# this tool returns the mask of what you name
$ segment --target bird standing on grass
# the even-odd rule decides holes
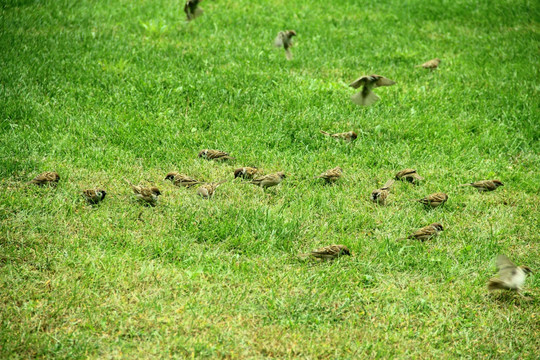
[[[198,157],[203,158],[210,160],[233,160],[236,158],[229,156],[229,154],[228,153],[220,150],[204,149],[199,152]]]
[[[316,177],[314,178],[320,178],[324,179],[327,183],[333,183],[337,181],[342,175],[342,171],[341,167],[338,166],[332,169],[331,169]]]
[[[445,203],[448,199],[448,195],[444,193],[441,192],[437,193],[431,194],[421,199],[414,200],[421,203],[424,205],[432,207],[430,208],[435,208]]]
[[[166,175],[165,180],[169,180],[173,182],[173,184],[180,187],[181,186],[189,188],[190,187],[197,184],[200,184],[200,182],[186,175],[175,172],[171,172]]]
[[[419,240],[423,242],[432,238],[438,236],[439,232],[443,231],[444,229],[441,223],[433,223],[429,225],[421,228],[412,234],[407,237],[407,239],[414,239]]]
[[[257,168],[253,167],[241,167],[243,168],[238,168],[234,170],[234,177],[236,178],[240,177],[244,179],[252,179],[259,171]]]
[[[489,291],[500,290],[511,290],[519,293],[520,290],[525,281],[528,274],[532,273],[532,270],[527,266],[517,266],[504,255],[499,255],[496,260],[496,265],[498,272],[498,277],[491,278],[488,282],[487,285]]]
[[[278,173],[266,175],[256,179],[252,179],[251,183],[261,187],[265,189],[269,187],[275,186],[282,182],[282,180],[287,177],[286,176],[284,172],[276,172]]]
[[[320,130],[321,133],[327,136],[331,137],[335,139],[339,139],[347,141],[352,141],[356,139],[357,138],[357,134],[356,133],[352,131],[340,133],[331,134],[325,131]]]
[[[393,184],[394,184],[394,179],[389,179],[382,188],[373,191],[371,194],[370,198],[372,201],[381,205],[384,205],[389,194],[390,189]]]
[[[226,182],[227,182],[227,180],[223,180],[223,181],[204,184],[200,186],[197,190],[198,195],[206,199],[207,199],[211,198],[214,194],[216,189],[222,184]]]
[[[40,186],[47,185],[52,186],[56,186],[60,179],[60,176],[55,172],[43,172],[37,176],[28,183],[33,184]]]
[[[355,89],[362,87],[361,91],[351,97],[352,102],[358,105],[364,106],[368,106],[376,102],[380,99],[371,89],[383,86],[390,86],[395,84],[394,81],[379,75],[366,75],[368,76],[363,76],[357,79],[349,85],[351,87]]]
[[[351,254],[350,250],[344,245],[331,245],[314,250],[307,254],[301,254],[300,257],[306,257],[310,256],[317,259],[328,260],[332,260],[342,256],[346,255],[350,256]]]
[[[504,185],[501,181],[497,180],[484,180],[475,182],[472,183],[459,185],[462,186],[471,186],[475,188],[480,192],[489,191],[493,191],[497,189],[499,187]]]
[[[416,183],[419,181],[421,181],[425,179],[419,175],[415,169],[405,169],[403,170],[398,172],[395,176],[395,180],[407,181],[411,183]]]
[[[157,204],[158,198],[161,194],[160,190],[154,186],[150,187],[138,186],[132,184],[129,180],[125,179],[125,180],[131,187],[137,199],[151,206],[155,206]]]
[[[277,47],[283,47],[285,51],[285,53],[287,60],[292,60],[293,57],[291,52],[290,49],[293,45],[292,42],[292,37],[297,35],[295,31],[293,30],[287,30],[285,31],[280,31],[275,39],[274,44]]]
[[[203,0],[187,0],[184,6],[184,13],[185,11],[187,17],[187,21],[190,21],[201,15],[204,11],[202,9],[198,7],[199,3]]]
[[[89,204],[95,205],[104,200],[104,199],[106,195],[106,191],[102,189],[87,189],[82,192],[83,196]]]
[[[441,61],[439,58],[435,58],[433,59],[428,61],[420,65],[417,65],[417,67],[423,67],[424,69],[428,69],[432,71],[438,67]]]

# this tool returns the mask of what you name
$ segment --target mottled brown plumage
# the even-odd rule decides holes
[[[139,185],[133,185],[129,180],[125,179],[125,180],[131,187],[134,193],[136,198],[142,202],[152,206],[154,206],[157,204],[158,198],[161,194],[160,190],[156,186],[147,187]]]
[[[386,200],[389,194],[391,186],[394,184],[394,180],[390,179],[379,189],[375,190],[371,193],[370,199],[374,202],[381,205],[385,205],[386,204]]]
[[[312,251],[308,254],[303,254],[300,256],[310,256],[318,259],[329,260],[335,259],[339,257],[347,255],[350,256],[351,254],[350,250],[344,245],[328,245],[330,246],[323,247]]]
[[[352,131],[340,133],[331,134],[325,131],[320,130],[321,133],[327,136],[337,139],[339,139],[347,141],[352,141],[356,139],[357,138],[357,134],[356,133]]]
[[[201,15],[204,11],[202,9],[198,7],[199,3],[203,1],[201,0],[187,0],[184,6],[184,13],[185,11],[187,17],[187,21],[190,21]]]
[[[351,99],[355,104],[363,106],[367,106],[374,103],[380,99],[371,89],[383,86],[390,86],[395,84],[394,81],[379,75],[373,75],[362,76],[351,83],[349,86],[356,89],[362,87],[362,91],[352,96]]]
[[[287,60],[292,60],[292,54],[290,50],[290,49],[293,45],[292,41],[292,37],[297,35],[295,31],[293,30],[288,30],[284,31],[280,31],[274,41],[274,45],[277,47],[282,47],[284,48]]]
[[[438,233],[444,230],[442,224],[438,223],[433,223],[429,225],[422,228],[421,228],[409,236],[408,235],[408,239],[414,239],[419,240],[423,242],[432,238],[438,235]]]
[[[489,291],[500,290],[510,290],[519,292],[526,279],[528,274],[532,273],[532,270],[527,266],[516,266],[509,258],[504,255],[499,255],[496,260],[496,264],[498,272],[498,276],[490,279],[487,285]]]
[[[199,152],[198,157],[204,158],[210,160],[233,160],[236,158],[231,157],[228,153],[220,150],[204,149]]]
[[[238,168],[234,170],[234,177],[236,178],[240,177],[246,179],[253,179],[254,176],[259,173],[259,169],[258,169],[254,167],[241,167],[243,168]]]
[[[439,58],[435,58],[426,62],[421,65],[417,65],[422,67],[424,67],[423,68],[432,70],[436,69],[439,65],[441,61]]]
[[[259,178],[255,179],[252,180],[251,183],[261,187],[265,189],[269,187],[275,186],[282,182],[282,180],[287,177],[286,176],[284,172],[280,172],[276,173],[263,176]]]
[[[224,180],[219,182],[208,183],[201,185],[197,190],[198,195],[206,199],[208,199],[212,197],[219,186],[224,183],[228,180]]]
[[[60,176],[55,172],[43,172],[30,181],[29,183],[34,184],[40,186],[48,185],[51,186],[56,186],[60,179]]]
[[[425,179],[419,175],[415,169],[405,169],[401,171],[400,171],[395,175],[395,179],[397,180],[406,181],[413,183],[417,183],[417,182]]]
[[[103,200],[105,200],[104,199],[106,195],[106,191],[102,189],[85,189],[87,190],[83,190],[82,194],[86,201],[90,204],[97,204]]]
[[[341,167],[338,166],[334,168],[329,170],[318,176],[315,178],[321,178],[325,180],[325,181],[329,183],[333,183],[337,181],[342,175],[342,171]]]
[[[499,187],[504,185],[501,181],[497,180],[481,180],[483,181],[479,181],[467,184],[463,184],[460,186],[471,186],[475,188],[480,192],[489,191],[493,191],[497,189]]]
[[[169,180],[173,182],[174,185],[181,187],[188,187],[188,188],[197,184],[200,184],[201,182],[191,177],[184,174],[181,174],[177,172],[171,172],[166,175],[165,180]]]
[[[444,193],[441,192],[437,193],[431,194],[421,199],[415,200],[427,206],[430,206],[431,208],[435,208],[445,203],[448,199],[448,195]]]

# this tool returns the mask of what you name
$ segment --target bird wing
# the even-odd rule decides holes
[[[274,45],[277,47],[282,47],[284,44],[284,38],[285,34],[283,32],[279,32],[277,36],[274,41]]]
[[[375,83],[375,85],[374,87],[386,86],[390,86],[396,84],[396,82],[387,78],[381,76]]]
[[[380,99],[374,92],[368,90],[367,94],[365,94],[363,90],[351,96],[351,101],[357,105],[364,106],[368,106],[376,102]]]
[[[362,86],[366,85],[367,82],[369,78],[368,76],[362,76],[357,79],[350,84],[348,86],[356,89]]]
[[[517,266],[506,256],[501,254],[500,256],[499,254],[496,260],[496,266],[499,271],[501,271],[510,268],[514,268]]]

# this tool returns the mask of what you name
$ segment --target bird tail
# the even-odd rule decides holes
[[[132,183],[126,178],[123,179],[132,187],[134,187],[133,183]]]
[[[325,131],[321,130],[320,129],[320,133],[327,136],[331,136],[331,134]]]
[[[236,158],[229,156],[224,156],[223,159],[230,160],[236,160]]]
[[[460,187],[471,186],[472,186],[472,183],[467,183],[469,184],[463,184],[459,185]]]
[[[503,290],[506,289],[505,284],[503,281],[497,278],[491,278],[488,282],[487,286],[489,291],[499,290]]]
[[[394,184],[395,180],[393,179],[389,179],[382,188],[383,189],[390,189],[390,187]]]
[[[370,91],[368,91],[365,95],[363,91],[361,91],[351,96],[351,101],[357,105],[364,106],[368,106],[376,102],[380,99],[374,92]]]
[[[293,56],[290,50],[289,49],[285,49],[285,53],[287,60],[292,60],[293,58]]]

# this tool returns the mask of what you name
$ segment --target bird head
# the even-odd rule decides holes
[[[504,185],[501,181],[497,180],[493,180],[493,184],[494,183],[496,187],[504,186]]]
[[[349,255],[350,257],[351,253],[350,251],[347,247],[343,247],[342,251],[341,249],[341,254],[344,255]]]
[[[297,36],[296,32],[293,30],[289,30],[288,29],[287,34],[289,38],[293,36]]]
[[[178,173],[176,172],[170,172],[166,175],[165,180],[169,180],[173,181],[176,175],[177,177]]]
[[[198,153],[198,157],[202,157],[207,155],[208,151],[208,149],[205,149],[203,150]]]
[[[353,140],[357,138],[358,136],[356,133],[351,131],[350,134],[352,140],[353,138]]]
[[[101,189],[99,189],[96,191],[101,200],[103,200],[105,198],[106,194],[107,194],[105,190]]]
[[[245,169],[243,168],[239,168],[235,170],[234,171],[234,177],[236,178],[244,174],[245,173]]]
[[[151,189],[152,193],[153,193],[158,196],[161,195],[161,194],[160,190],[156,187],[151,187]]]
[[[281,178],[283,179],[287,177],[286,176],[284,172],[278,172],[277,175]]]
[[[525,273],[526,274],[531,274],[533,272],[532,269],[527,266],[520,266],[520,267]]]
[[[430,225],[437,230],[439,232],[444,230],[443,225],[439,223],[434,223]]]

